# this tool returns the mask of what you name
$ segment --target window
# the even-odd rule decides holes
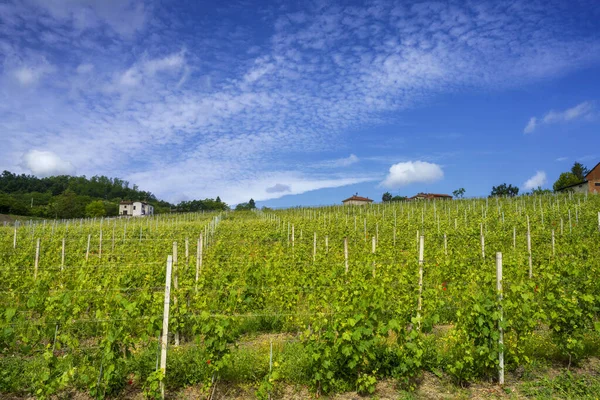
[[[595,186],[596,186],[600,187],[600,182],[595,182]]]
[[[125,206],[124,204],[124,208],[127,208],[126,204]]]
[[[136,206],[134,204],[133,209],[134,210],[136,210]]]

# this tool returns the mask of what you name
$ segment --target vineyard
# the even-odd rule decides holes
[[[277,385],[288,383],[306,384],[314,395],[348,391],[371,394],[380,379],[394,378],[402,387],[413,388],[423,370],[449,375],[458,386],[480,378],[502,382],[504,371],[510,372],[550,353],[568,367],[577,365],[600,348],[600,196],[566,194],[465,200],[409,202],[245,212],[166,215],[145,218],[50,220],[0,227],[0,393],[45,398],[68,391],[84,392],[95,398],[114,397],[133,389],[153,398],[189,385],[200,385],[207,398],[222,381],[246,381],[255,384],[257,398],[277,398]],[[246,344],[261,335],[267,338],[259,363],[248,367]]]

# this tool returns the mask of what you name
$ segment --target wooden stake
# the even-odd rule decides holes
[[[174,271],[173,284],[174,290],[177,291],[178,289],[178,266],[177,259],[178,261],[177,254],[177,241],[173,242],[173,267]],[[174,336],[175,346],[179,346],[180,342],[179,337],[179,333],[180,332],[176,331]],[[175,307],[177,307],[178,299],[176,293],[173,298],[173,302]]]
[[[91,238],[91,234],[88,234],[87,246],[86,251],[86,263],[88,260],[89,256],[90,244]]]
[[[98,256],[100,260],[102,256],[102,250],[103,232],[101,228],[100,230],[99,247],[99,252]]]
[[[445,254],[447,257],[448,252],[447,254],[447,234],[444,234],[444,248]]]
[[[17,243],[17,222],[15,222],[14,229],[13,246],[14,249],[16,249]],[[599,228],[600,226],[600,212],[599,214]]]
[[[38,279],[37,278],[38,270],[39,259],[40,247],[40,238],[37,239],[36,250],[35,258],[34,275],[34,280]]]
[[[63,270],[65,262],[65,239],[63,236],[62,241],[61,258],[61,270]]]
[[[531,235],[529,230],[528,229],[527,236],[527,246],[529,262],[529,278],[532,278],[532,261],[531,242]]]
[[[170,296],[170,292],[172,268],[173,261],[172,256],[168,256],[167,262],[166,275],[165,292],[164,296],[163,321],[161,344],[160,367],[164,377],[166,374],[166,367],[167,356],[168,336],[169,328],[168,324],[169,320]],[[161,396],[164,400],[164,380],[160,381]]]
[[[418,307],[417,312],[418,326],[417,328],[419,332],[421,328],[420,314],[422,309],[422,299],[423,277],[424,251],[424,236],[420,236],[419,241],[419,277],[418,300]]]
[[[347,275],[348,271],[348,241],[346,236],[344,239],[344,248],[345,266],[345,272]]]
[[[551,234],[552,238],[552,253],[554,257],[555,255],[555,233],[553,229]]]
[[[502,385],[504,384],[504,361],[503,338],[503,326],[502,328],[503,314],[502,301],[503,297],[502,290],[502,252],[496,253],[497,285],[497,289],[499,305],[499,339],[498,341],[500,349],[499,350],[499,384]]]

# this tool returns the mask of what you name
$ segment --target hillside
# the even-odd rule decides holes
[[[153,205],[156,213],[175,211],[225,210],[229,207],[218,199],[196,200],[175,205],[159,199],[151,192],[142,190],[137,186],[119,178],[111,178],[104,176],[94,176],[90,178],[64,175],[41,178],[30,175],[12,173],[5,170],[0,176],[0,213],[24,216],[46,218],[68,218],[117,216],[119,202],[123,200],[146,201]]]

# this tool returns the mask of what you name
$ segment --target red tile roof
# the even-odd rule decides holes
[[[373,200],[371,199],[355,195],[353,195],[353,196],[349,198],[342,201],[344,203],[348,201],[360,201],[369,202],[373,202]]]

